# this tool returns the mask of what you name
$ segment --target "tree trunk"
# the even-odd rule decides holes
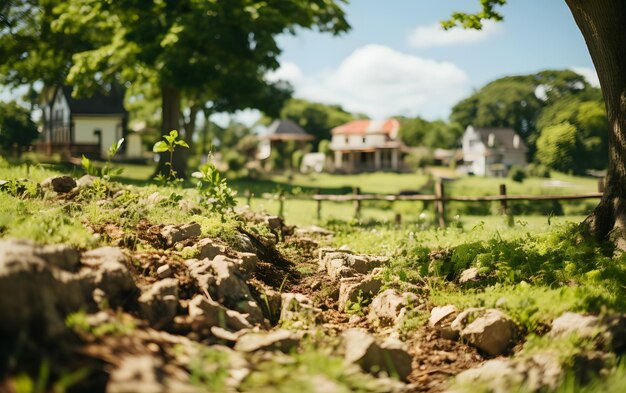
[[[606,185],[603,197],[593,213],[584,221],[586,226],[597,239],[614,239],[620,248],[624,249],[626,245],[626,52],[626,0],[566,0],[575,20],[583,35],[598,74],[605,102],[609,122],[608,139],[609,164],[605,181]]]
[[[175,87],[168,85],[161,86],[162,102],[162,120],[161,135],[166,135],[172,130],[179,130],[180,126],[181,104],[181,99],[179,90]],[[183,147],[178,146],[174,151],[172,169],[175,171],[178,178],[185,178],[187,174],[186,161],[187,153]],[[169,162],[170,156],[169,152],[160,153],[160,157],[155,174],[161,174],[168,176],[170,168],[166,163]]]

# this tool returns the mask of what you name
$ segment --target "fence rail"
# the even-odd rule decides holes
[[[540,201],[563,200],[573,200],[602,198],[605,184],[601,178],[598,183],[598,192],[592,193],[552,195],[508,195],[505,184],[499,185],[499,194],[495,195],[475,196],[446,196],[444,182],[438,181],[435,185],[435,194],[399,194],[395,195],[381,194],[362,194],[359,188],[354,188],[352,194],[320,194],[319,188],[311,197],[291,197],[287,199],[312,200],[317,202],[317,219],[321,220],[322,208],[322,202],[353,202],[355,218],[360,218],[362,201],[417,201],[434,202],[435,213],[440,227],[446,227],[445,206],[447,202],[500,202],[500,213],[504,215],[509,214],[508,201]],[[262,198],[278,200],[279,204],[279,215],[282,216],[284,205],[286,198],[282,191],[279,195],[271,194],[263,194]],[[250,205],[252,194],[248,190],[245,194]],[[395,219],[399,223],[402,219],[397,213]]]

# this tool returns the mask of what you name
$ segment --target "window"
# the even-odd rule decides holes
[[[345,138],[345,144],[349,144],[349,138],[347,135]]]
[[[365,144],[366,142],[366,137],[363,137],[362,139],[362,143]]]

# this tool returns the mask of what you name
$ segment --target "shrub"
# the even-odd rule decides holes
[[[518,166],[513,166],[509,171],[508,176],[510,179],[516,182],[523,182],[523,181],[527,176],[526,172],[525,171],[522,167]]]

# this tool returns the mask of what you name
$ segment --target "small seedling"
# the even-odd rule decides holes
[[[229,187],[225,178],[221,177],[219,172],[213,163],[209,162],[201,166],[198,172],[194,172],[192,176],[198,179],[197,187],[203,197],[202,202],[208,207],[211,212],[219,214],[224,222],[226,213],[232,210],[236,205],[235,197],[236,192]]]
[[[177,174],[173,167],[173,156],[176,146],[180,146],[182,147],[189,148],[189,145],[183,140],[179,140],[178,137],[179,135],[177,130],[173,130],[167,135],[163,135],[163,139],[155,143],[153,147],[153,152],[160,153],[169,152],[169,161],[165,163],[169,168],[169,172],[167,178],[164,179],[162,176],[157,176],[157,180],[163,180],[170,181],[175,180]]]
[[[83,168],[88,175],[100,177],[105,180],[109,180],[111,176],[119,175],[123,172],[123,168],[119,168],[113,169],[111,166],[111,162],[113,158],[117,153],[121,147],[124,141],[124,138],[121,138],[115,143],[110,146],[107,152],[107,160],[101,171],[92,164],[91,160],[84,155],[82,155],[82,159],[81,163]]]

